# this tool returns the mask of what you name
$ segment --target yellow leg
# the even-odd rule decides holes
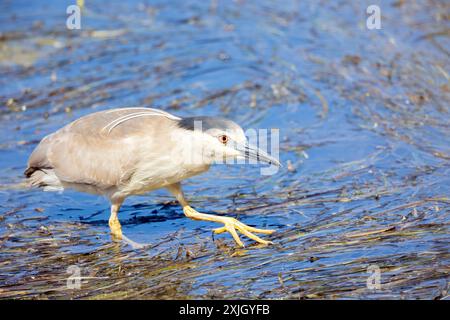
[[[256,233],[271,234],[276,230],[267,230],[254,228],[243,223],[234,218],[230,217],[224,217],[213,215],[200,213],[198,212],[188,205],[184,205],[183,210],[184,214],[188,217],[195,220],[200,220],[216,222],[223,223],[225,226],[213,230],[214,233],[219,234],[225,232],[229,232],[233,237],[235,241],[240,247],[244,247],[243,241],[241,241],[237,232],[237,230],[249,238],[254,240],[259,243],[268,245],[273,243],[272,242],[264,240],[252,233],[254,232]]]
[[[122,234],[121,225],[118,219],[118,212],[122,203],[122,202],[118,203],[113,203],[111,206],[111,214],[109,219],[109,223],[111,234],[113,239],[117,240],[121,240],[122,238]]]
[[[254,240],[259,243],[266,244],[271,244],[272,242],[264,240],[252,233],[256,233],[271,234],[276,230],[267,230],[254,228],[247,225],[241,222],[234,218],[229,217],[225,217],[207,214],[200,213],[190,207],[184,196],[179,183],[177,183],[167,187],[170,192],[175,196],[182,206],[184,214],[188,217],[195,220],[199,220],[216,222],[225,224],[222,228],[213,229],[214,233],[219,234],[225,232],[229,232],[233,237],[235,241],[239,246],[244,247],[243,243],[240,239],[237,231]]]

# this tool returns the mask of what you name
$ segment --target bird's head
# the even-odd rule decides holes
[[[216,162],[223,163],[238,160],[252,160],[255,162],[262,162],[275,165],[280,166],[280,162],[276,159],[268,154],[263,150],[249,143],[243,129],[233,121],[216,117],[200,116],[202,117],[191,117],[182,119],[178,123],[178,127],[191,133],[195,140],[195,144],[194,148],[196,152],[201,151],[202,162],[209,164]]]

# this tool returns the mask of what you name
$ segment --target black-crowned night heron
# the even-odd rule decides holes
[[[59,191],[70,188],[89,193],[104,195],[111,201],[111,211],[109,224],[113,237],[121,239],[122,235],[118,212],[125,198],[131,195],[142,194],[160,188],[166,188],[174,195],[181,205],[186,216],[192,219],[224,223],[223,227],[214,229],[214,233],[229,232],[239,246],[244,246],[236,231],[260,243],[267,244],[271,242],[262,239],[253,233],[271,234],[274,230],[258,229],[244,224],[233,218],[200,213],[190,207],[182,192],[180,182],[185,179],[207,171],[213,162],[228,159],[254,159],[273,164],[280,165],[278,161],[263,151],[249,144],[241,127],[232,121],[214,117],[200,117],[180,118],[160,110],[147,108],[124,108],[97,112],[80,118],[44,138],[30,156],[25,174],[31,186],[41,187],[46,191]],[[194,130],[199,125],[203,130]]]

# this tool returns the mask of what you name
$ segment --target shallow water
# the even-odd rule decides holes
[[[180,1],[86,1],[81,30],[67,30],[65,26],[67,1],[2,1],[0,8],[0,298],[136,298],[143,299],[166,298],[448,298],[449,262],[450,143],[449,6],[445,1],[381,1],[382,30],[367,30],[365,8],[374,2],[284,1]],[[41,138],[84,114],[99,110],[134,106],[158,107],[180,116],[220,115],[234,120],[246,128],[280,128],[280,159],[284,165],[276,175],[261,176],[259,166],[215,166],[206,174],[187,180],[183,187],[193,206],[200,211],[236,217],[250,225],[278,230],[270,238],[274,246],[261,247],[244,238],[248,248],[238,250],[228,234],[210,237],[215,224],[192,221],[184,217],[181,209],[164,190],[127,199],[120,213],[124,234],[143,248],[112,242],[108,232],[109,203],[103,198],[70,191],[59,194],[25,189],[22,176],[28,156]],[[79,289],[67,288],[68,267],[77,266],[84,278]],[[380,270],[381,288],[368,289],[372,270]]]

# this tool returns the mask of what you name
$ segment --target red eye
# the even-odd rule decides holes
[[[219,136],[219,140],[222,144],[226,144],[228,141],[228,136],[224,135],[220,135],[222,136]]]

